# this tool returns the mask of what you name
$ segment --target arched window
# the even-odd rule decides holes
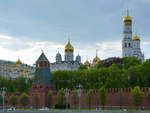
[[[125,43],[125,47],[127,47],[127,43]]]
[[[128,43],[128,47],[130,47],[130,43]]]

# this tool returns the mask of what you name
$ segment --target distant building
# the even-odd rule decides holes
[[[74,71],[78,69],[78,68],[81,64],[81,57],[79,55],[75,57],[77,58],[74,60],[74,49],[70,42],[70,39],[65,47],[65,54],[64,58],[65,58],[63,62],[62,57],[60,53],[59,52],[57,53],[55,59],[56,57],[56,62],[50,64],[51,66],[50,67],[51,71],[63,70],[67,70]]]
[[[122,57],[127,57],[134,56],[139,59],[143,62],[144,62],[144,55],[141,51],[140,44],[140,39],[137,35],[136,33],[136,35],[132,37],[132,19],[129,15],[129,13],[127,9],[127,14],[124,18],[123,20],[124,24],[123,33],[122,48]]]
[[[20,60],[19,58],[16,62],[1,60],[0,61],[0,75],[7,77],[15,78],[20,77],[33,77],[35,69],[35,68],[29,65],[25,64],[23,64]]]

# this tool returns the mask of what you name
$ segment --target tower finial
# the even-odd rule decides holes
[[[96,56],[98,56],[98,50],[96,48]]]
[[[129,16],[129,9],[127,7],[127,16]]]
[[[67,34],[68,42],[70,42],[70,36],[68,32]]]

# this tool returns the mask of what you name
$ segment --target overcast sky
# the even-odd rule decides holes
[[[133,36],[137,32],[141,39],[141,48],[144,53],[146,58],[150,58],[150,0],[0,0],[0,59],[15,61],[19,58],[25,63],[29,64],[33,64],[37,59],[41,53],[41,49],[43,49],[50,62],[54,62],[56,53],[59,51],[64,59],[64,47],[68,41],[68,37],[70,37],[71,42],[75,49],[74,54],[75,56],[79,53],[82,58],[83,63],[87,58],[89,61],[94,58],[96,53],[96,48],[98,51],[98,55],[100,59],[104,59],[110,57],[121,57],[121,42],[123,35],[122,33],[123,29],[123,18],[126,14],[126,10],[128,7],[130,16],[133,18]]]

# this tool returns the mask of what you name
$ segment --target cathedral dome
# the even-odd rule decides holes
[[[88,60],[86,61],[85,61],[84,65],[87,66],[89,66],[90,68],[91,64]]]
[[[140,41],[140,39],[136,34],[133,38],[134,41]]]
[[[99,64],[98,63],[100,62],[100,58],[97,56],[93,59],[93,63]]]
[[[22,63],[19,58],[16,62],[16,64],[21,65]]]
[[[56,55],[56,62],[61,62],[62,60],[61,54],[58,52]]]
[[[71,45],[70,41],[70,39],[65,47],[65,52],[73,52],[74,50],[73,46]]]
[[[79,56],[76,56],[76,61],[80,63],[81,63],[81,56],[77,55]]]
[[[129,13],[127,9],[127,14],[124,18],[123,21],[126,22],[132,22],[132,19],[130,15],[129,17]]]

